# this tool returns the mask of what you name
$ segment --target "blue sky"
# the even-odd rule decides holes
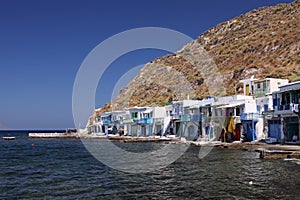
[[[141,27],[162,27],[176,30],[195,38],[206,30],[218,24],[258,7],[290,2],[286,0],[212,0],[206,1],[194,0],[186,1],[154,0],[129,0],[125,1],[105,0],[68,1],[64,0],[25,0],[0,0],[0,129],[8,128],[15,129],[62,129],[74,126],[72,114],[72,96],[73,84],[78,70],[81,64],[90,51],[107,38],[125,30]],[[99,82],[96,98],[96,107],[100,107],[110,99],[111,90],[117,79],[133,67],[145,63],[165,54],[166,52],[155,50],[144,50],[130,53],[115,61],[106,72],[108,78]]]

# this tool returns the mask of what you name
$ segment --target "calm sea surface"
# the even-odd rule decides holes
[[[292,162],[280,160],[259,160],[257,153],[215,148],[203,159],[198,158],[199,147],[191,147],[179,160],[165,168],[146,174],[130,174],[114,170],[104,165],[94,158],[84,147],[80,140],[76,139],[29,139],[25,133],[9,133],[17,137],[14,141],[0,141],[0,199],[119,199],[300,199],[300,166]],[[148,148],[159,147],[160,143],[122,143],[124,147],[142,151]],[[8,134],[1,132],[1,137]]]

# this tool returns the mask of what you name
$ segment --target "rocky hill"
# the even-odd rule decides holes
[[[171,55],[164,56],[146,64],[135,78],[124,88],[120,91],[120,95],[113,101],[105,105],[102,111],[110,109],[117,110],[130,106],[161,105],[173,100],[181,100],[188,96],[191,98],[202,98],[208,95],[212,96],[229,95],[240,92],[238,82],[242,79],[249,78],[253,75],[257,78],[273,77],[280,78],[287,78],[291,81],[295,81],[300,80],[300,0],[297,0],[290,4],[280,4],[276,6],[259,8],[220,24],[210,29],[201,35],[195,40],[185,46],[179,51]]]

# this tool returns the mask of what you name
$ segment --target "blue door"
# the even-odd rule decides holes
[[[268,123],[268,136],[272,138],[276,138],[277,140],[281,140],[281,127],[280,120],[269,120]]]

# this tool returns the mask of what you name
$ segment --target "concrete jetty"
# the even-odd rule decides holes
[[[124,142],[179,142],[180,140],[179,138],[175,137],[162,137],[158,136],[140,137],[119,135],[115,135],[109,134],[110,135],[100,134],[88,134],[85,132],[80,132],[76,133],[70,132],[72,133],[29,133],[29,138],[68,138],[89,139],[99,139],[115,141]]]
[[[241,150],[260,153],[259,154],[259,158],[264,159],[295,159],[300,161],[300,146],[298,145],[289,145],[271,144],[267,144],[263,142],[247,142],[243,143],[241,142],[225,143],[217,141],[206,142],[200,141],[197,141],[193,142],[188,142],[192,145],[199,146],[212,146],[222,148]]]
[[[300,150],[293,150],[278,148],[280,149],[258,149],[255,151],[260,153],[259,154],[260,158],[267,159],[280,159],[289,158],[300,159]]]
[[[110,135],[112,136],[108,136],[108,139],[113,141],[128,142],[179,142],[180,140],[180,139],[175,137],[171,138],[167,137],[158,137],[154,136],[146,137],[141,137],[123,136],[118,136]]]
[[[29,138],[79,138],[79,137],[77,133],[29,133]]]

